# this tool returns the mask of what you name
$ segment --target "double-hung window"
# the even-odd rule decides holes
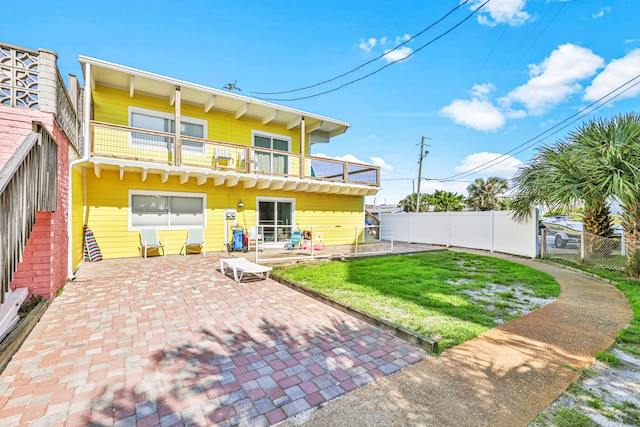
[[[130,218],[130,229],[134,230],[149,227],[165,229],[184,229],[190,227],[205,227],[205,217],[206,195],[199,193],[179,193],[131,190],[129,194]]]
[[[159,132],[169,133],[173,136],[162,136],[139,132],[132,132],[131,145],[135,147],[172,151],[175,132],[175,120],[172,114],[139,108],[133,107],[129,107],[129,122],[131,127]],[[192,153],[205,154],[205,147],[203,143],[199,141],[190,141],[188,137],[204,139],[207,132],[207,121],[188,117],[182,117],[180,124],[180,133],[183,138],[183,150]]]
[[[290,152],[290,148],[291,142],[290,138],[278,135],[265,134],[261,133],[254,133],[253,138],[253,143],[255,148],[256,164],[256,169],[259,171],[281,175],[285,175],[289,173],[289,157],[285,154],[281,154],[275,151]],[[262,151],[260,148],[268,149],[274,151]]]

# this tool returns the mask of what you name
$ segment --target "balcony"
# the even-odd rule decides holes
[[[164,174],[164,181],[171,175],[179,175],[182,184],[193,176],[201,186],[211,177],[214,185],[236,186],[241,182],[246,189],[255,186],[259,189],[286,190],[335,193],[354,195],[371,195],[377,192],[380,181],[379,167],[375,166],[264,148],[215,141],[185,136],[179,138],[179,143],[175,145],[176,135],[171,133],[158,132],[92,121],[90,127],[90,153],[98,175],[101,168],[119,168],[122,176],[125,170],[139,169],[145,180],[148,172]]]

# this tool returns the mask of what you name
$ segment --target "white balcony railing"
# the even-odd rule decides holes
[[[295,153],[250,146],[208,140],[190,137],[180,137],[179,149],[175,145],[176,135],[168,133],[151,131],[93,121],[90,128],[91,134],[91,155],[95,157],[103,157],[157,163],[176,166],[202,168],[247,174],[268,175],[295,178],[302,178],[374,186],[379,186],[379,167],[371,165],[361,164],[314,156],[305,156]]]

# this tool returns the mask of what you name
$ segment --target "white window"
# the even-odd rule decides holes
[[[129,123],[130,127],[175,134],[175,120],[172,114],[134,107],[129,107]],[[191,153],[206,154],[205,149],[205,144],[198,141],[191,141],[185,138],[191,137],[204,139],[207,134],[207,121],[199,119],[187,117],[181,117],[180,128],[180,133],[183,138],[183,150]],[[174,137],[165,137],[154,135],[132,132],[131,145],[135,147],[172,151],[172,146]]]
[[[287,152],[291,152],[291,138],[280,135],[253,132],[253,144],[255,148],[256,164],[256,169],[263,172],[285,175],[289,173],[289,157],[285,154],[276,153],[269,151],[262,151],[258,148]]]
[[[151,227],[161,229],[185,229],[191,227],[205,227],[205,220],[206,194],[198,193],[186,193],[179,192],[175,193],[134,190],[129,190],[129,230]]]

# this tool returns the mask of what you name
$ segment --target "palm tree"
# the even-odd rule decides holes
[[[583,159],[584,167],[589,170],[593,180],[598,183],[598,190],[603,194],[616,196],[622,203],[622,210],[621,221],[625,232],[628,260],[628,273],[636,276],[640,275],[640,191],[637,186],[640,179],[640,114],[629,113],[622,115],[616,116],[608,120],[597,119],[584,126],[578,133],[576,137],[577,146]]]
[[[606,201],[610,196],[617,196],[622,203],[623,213],[622,218],[626,236],[629,259],[629,272],[640,275],[640,191],[637,184],[640,178],[640,115],[631,113],[608,119],[596,119],[584,125],[555,146],[542,148],[534,158],[531,164],[521,169],[514,179],[517,191],[513,206],[516,219],[528,216],[531,206],[542,205],[552,208],[567,208],[578,203],[584,204],[583,221],[585,231],[600,236],[610,236],[611,219]]]
[[[497,177],[490,177],[485,180],[482,178],[478,178],[471,184],[467,188],[469,195],[467,202],[468,206],[477,211],[487,211],[499,209],[501,205],[501,200],[500,196],[504,195],[508,187],[508,183],[505,178]]]
[[[567,210],[577,205],[583,205],[582,223],[587,236],[592,235],[607,237],[611,234],[611,218],[609,208],[606,202],[607,195],[598,191],[597,183],[591,180],[591,175],[581,159],[587,154],[576,149],[575,134],[571,134],[566,140],[557,143],[553,146],[540,149],[531,164],[520,169],[513,180],[517,191],[512,206],[515,212],[515,217],[522,219],[529,215],[532,206],[540,205],[545,207],[549,210]],[[590,237],[585,239],[586,248],[589,254],[595,254],[602,250],[601,241]]]

